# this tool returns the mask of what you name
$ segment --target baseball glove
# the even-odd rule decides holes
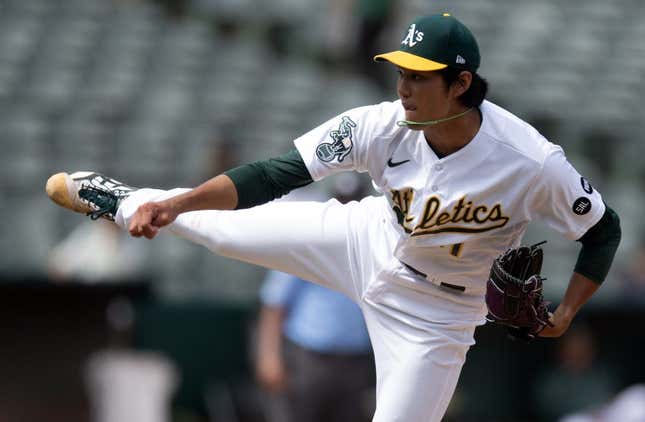
[[[485,298],[488,309],[487,320],[507,327],[511,337],[528,341],[534,339],[547,325],[552,326],[549,320],[548,302],[543,300],[543,283],[544,279],[540,274],[543,258],[543,252],[540,247],[545,241],[529,247],[524,246],[508,250],[493,261],[488,281]]]

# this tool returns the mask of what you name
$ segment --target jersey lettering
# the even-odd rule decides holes
[[[418,224],[412,231],[411,236],[414,236],[447,232],[468,233],[478,233],[487,231],[502,227],[509,221],[509,217],[505,216],[499,203],[489,208],[487,205],[480,205],[474,206],[472,201],[467,201],[466,196],[461,197],[457,203],[453,207],[451,211],[440,211],[441,207],[441,200],[436,196],[432,196],[427,200],[423,214]],[[449,224],[451,223],[467,223],[465,224]]]
[[[448,232],[465,233],[479,233],[502,227],[509,221],[509,217],[505,216],[499,203],[491,207],[484,205],[474,205],[472,201],[468,201],[466,196],[461,197],[451,210],[442,210],[441,200],[436,196],[430,197],[426,202],[423,214],[416,226],[412,227],[411,223],[416,220],[415,216],[410,214],[410,209],[414,196],[413,188],[405,188],[400,190],[391,190],[392,208],[397,216],[398,223],[402,226],[405,232],[415,236]]]
[[[403,228],[406,233],[411,233],[412,229],[409,224],[415,220],[414,216],[409,216],[410,206],[413,200],[414,192],[412,188],[406,188],[401,190],[391,190],[393,209],[397,217],[398,222]]]

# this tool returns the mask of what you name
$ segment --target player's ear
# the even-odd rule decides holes
[[[467,71],[461,71],[456,79],[453,83],[453,90],[455,98],[460,96],[469,89],[472,82],[473,77],[471,72]]]

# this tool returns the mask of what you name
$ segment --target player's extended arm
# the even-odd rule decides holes
[[[209,180],[188,192],[163,201],[146,203],[140,206],[130,222],[129,231],[131,235],[137,237],[144,236],[151,239],[155,236],[160,228],[173,222],[179,214],[191,211],[214,209],[215,210],[227,210],[248,208],[268,202],[285,194],[296,188],[304,186],[313,181],[298,151],[294,149],[288,153],[278,157],[241,166],[228,171]]]
[[[620,220],[617,214],[607,205],[606,210],[600,221],[590,229],[578,240],[583,245],[567,289],[561,302],[551,317],[552,327],[547,326],[539,335],[543,337],[559,337],[566,331],[580,308],[584,305],[600,286],[606,277],[612,262],[621,238]]]
[[[235,208],[238,201],[237,192],[233,181],[223,173],[211,179],[192,190],[183,194],[164,201],[143,203],[137,210],[130,222],[128,229],[130,234],[135,237],[145,236],[150,239],[155,237],[160,228],[173,222],[179,214],[189,211],[208,209],[218,209],[225,210]]]

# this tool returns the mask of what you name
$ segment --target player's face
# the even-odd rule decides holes
[[[454,113],[455,102],[452,95],[439,71],[414,71],[399,67],[398,70],[397,92],[405,111],[406,120],[417,121],[419,122],[440,119],[448,116]]]

